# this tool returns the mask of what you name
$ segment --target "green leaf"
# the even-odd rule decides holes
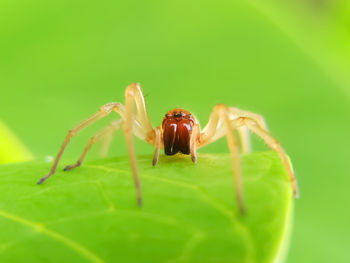
[[[275,151],[244,155],[243,160],[244,184],[247,216],[239,216],[234,194],[230,160],[230,155],[212,155],[199,154],[198,164],[193,164],[188,156],[161,157],[157,168],[151,165],[152,156],[142,156],[138,158],[139,168],[143,190],[144,204],[142,208],[137,207],[133,184],[127,157],[99,160],[90,162],[75,170],[64,172],[60,170],[43,185],[36,185],[37,180],[48,171],[50,165],[36,162],[12,165],[1,165],[0,170],[0,262],[178,262],[282,262],[287,245],[292,209],[291,187],[285,170]]]

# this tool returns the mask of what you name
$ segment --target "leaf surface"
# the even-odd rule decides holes
[[[143,190],[144,206],[138,209],[127,157],[98,160],[86,163],[80,168],[67,172],[59,171],[43,185],[36,185],[37,180],[49,170],[49,164],[36,162],[12,165],[1,165],[0,170],[0,262],[178,262],[275,262],[283,260],[282,253],[286,244],[292,211],[292,198],[288,176],[277,155],[273,152],[262,152],[245,155],[243,159],[244,184],[247,215],[243,217],[239,216],[235,200],[229,155],[199,154],[198,164],[193,164],[187,156],[168,157],[161,156],[158,167],[151,166],[152,156],[142,156],[138,158],[139,168]]]

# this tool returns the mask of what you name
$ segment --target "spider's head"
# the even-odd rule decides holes
[[[175,119],[176,121],[180,121],[184,119],[193,119],[192,114],[190,112],[183,109],[174,109],[166,113],[164,119]]]
[[[173,109],[165,114],[162,124],[162,131],[163,139],[165,154],[170,155],[176,154],[178,152],[185,154],[190,154],[190,137],[192,132],[192,128],[196,121],[195,117],[188,111],[181,109]]]

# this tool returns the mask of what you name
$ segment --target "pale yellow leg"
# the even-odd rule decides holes
[[[262,116],[251,112],[245,111],[235,108],[231,107],[227,107],[228,106],[220,104],[215,106],[211,114],[207,125],[206,125],[201,133],[201,139],[200,148],[220,138],[225,135],[225,130],[223,126],[223,122],[216,112],[215,108],[221,107],[222,106],[226,107],[228,116],[230,122],[232,122],[239,117],[243,116],[252,117],[256,117],[259,123],[262,127],[266,128],[265,122]],[[245,127],[237,127],[237,131],[240,138],[242,148],[242,152],[251,152],[251,144],[249,130]]]
[[[115,120],[117,121],[113,121],[110,125],[106,127],[102,130],[91,137],[81,156],[80,157],[77,162],[71,165],[66,166],[64,169],[66,171],[70,170],[81,165],[87,154],[93,145],[94,144],[99,141],[103,139],[103,138],[112,134],[121,127],[122,121],[123,120]]]
[[[126,99],[126,105],[125,107],[119,103],[110,103],[103,106],[100,111],[79,124],[69,131],[67,136],[61,147],[59,152],[49,173],[39,180],[38,184],[41,184],[54,174],[60,159],[71,138],[77,134],[81,130],[107,115],[112,111],[114,111],[120,114],[123,120],[123,128],[126,140],[135,187],[136,189],[138,205],[142,206],[142,193],[140,180],[138,175],[135,151],[133,140],[133,133],[141,139],[151,144],[156,145],[157,135],[156,137],[156,132],[152,127],[146,108],[143,95],[139,84],[135,83],[127,87],[125,95]],[[92,138],[77,163],[67,168],[70,169],[79,165],[83,160],[93,144],[101,136],[99,135]],[[136,105],[137,110],[134,115],[134,102]]]
[[[50,171],[50,172],[39,180],[38,184],[42,184],[44,182],[51,176],[55,173],[58,164],[61,158],[63,153],[70,141],[72,137],[76,135],[82,130],[88,126],[92,124],[98,120],[106,116],[111,112],[123,106],[119,103],[110,103],[101,107],[100,111],[96,113],[80,123],[69,131],[63,143]]]
[[[243,153],[247,153],[251,152],[251,141],[250,137],[249,130],[247,127],[243,126],[237,128],[238,134],[240,138],[241,146],[241,150]]]
[[[230,117],[231,121],[233,118],[242,117],[248,117],[253,119],[256,120],[263,129],[268,130],[264,118],[259,114],[243,110],[233,107],[229,107]],[[238,128],[237,127],[238,135],[239,133],[242,148],[242,152],[251,152],[251,142],[250,137],[249,130],[246,126],[242,126]]]
[[[125,93],[126,100],[125,104],[126,108],[125,119],[123,125],[130,162],[133,178],[136,190],[138,206],[142,206],[142,192],[140,179],[138,173],[136,157],[133,138],[133,119],[136,118],[136,121],[139,121],[144,133],[139,135],[144,137],[145,140],[154,145],[155,145],[155,138],[156,140],[155,132],[152,126],[147,113],[145,105],[144,98],[142,94],[141,89],[138,83],[135,83],[128,86]],[[136,104],[137,112],[134,116],[134,102]]]
[[[246,126],[252,131],[262,138],[269,147],[274,150],[278,153],[289,175],[293,191],[293,194],[295,198],[299,197],[299,193],[297,183],[292,167],[284,150],[281,146],[279,142],[270,135],[266,130],[261,127],[257,121],[251,118],[243,118],[245,117],[241,118]]]
[[[266,123],[262,115],[255,113],[243,110],[233,107],[228,107],[230,115],[230,119],[241,117],[247,117],[252,119],[256,121],[264,130],[268,130]]]
[[[239,146],[236,138],[234,134],[234,129],[238,128],[231,124],[235,120],[231,120],[230,117],[229,108],[223,104],[219,104],[214,107],[207,125],[204,129],[200,136],[198,147],[201,147],[225,135],[227,139],[229,149],[230,149],[232,165],[233,173],[233,177],[236,197],[240,213],[245,215],[245,208],[243,192],[243,187],[241,167],[240,161]]]
[[[231,154],[233,174],[234,183],[236,195],[237,200],[240,212],[243,216],[245,214],[244,193],[243,189],[242,172],[240,160],[240,156],[239,147],[237,140],[234,134],[234,128],[231,124],[230,119],[229,121],[229,116],[225,111],[221,111],[223,121],[226,131],[226,136],[228,144]]]
[[[116,131],[117,130],[111,130],[111,131],[104,135],[102,139],[101,137],[100,143],[99,156],[103,157],[107,157],[109,152],[110,148],[113,138],[114,134]]]
[[[155,130],[155,137],[156,135],[155,142],[155,151],[153,161],[152,163],[155,167],[158,162],[159,158],[159,153],[161,145],[161,132],[159,127],[158,126]]]
[[[192,130],[190,141],[190,144],[191,158],[194,164],[195,163],[197,162],[197,143],[200,136],[200,128],[198,124],[196,126],[195,124]]]
[[[242,143],[242,151],[250,151],[250,142],[247,128],[262,138],[263,138],[267,145],[278,153],[287,171],[290,178],[294,196],[297,197],[299,196],[297,184],[291,165],[285,152],[279,143],[269,133],[263,117],[257,114],[240,110],[236,108],[231,108],[221,104],[215,106],[210,116],[208,123],[200,134],[200,138],[197,147],[200,148],[226,135],[231,154],[237,200],[242,214],[245,211],[243,195],[243,187],[241,173],[241,168],[237,141],[234,135],[234,130],[237,129]]]

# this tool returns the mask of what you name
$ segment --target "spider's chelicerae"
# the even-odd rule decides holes
[[[138,173],[136,158],[133,139],[133,134],[155,147],[155,152],[153,160],[153,166],[157,164],[159,156],[159,150],[163,148],[166,155],[173,155],[179,152],[190,155],[194,164],[197,160],[197,149],[215,141],[221,137],[226,136],[232,159],[232,165],[235,190],[237,200],[241,214],[245,214],[245,207],[243,197],[243,188],[241,175],[240,152],[239,145],[233,131],[238,132],[242,152],[250,152],[250,145],[249,130],[261,137],[269,147],[278,153],[289,175],[293,191],[294,197],[298,197],[298,192],[296,180],[293,174],[293,170],[286,154],[279,142],[274,139],[267,130],[263,117],[260,115],[221,104],[217,104],[214,108],[207,124],[203,130],[201,130],[198,122],[194,115],[187,111],[182,109],[175,109],[168,112],[163,119],[161,127],[153,128],[147,112],[143,95],[139,83],[133,83],[126,89],[125,96],[125,106],[120,103],[108,103],[101,107],[99,111],[88,118],[70,130],[62,145],[50,171],[47,175],[40,179],[39,184],[41,184],[54,174],[60,159],[71,138],[78,134],[81,130],[114,111],[121,115],[121,119],[114,121],[108,126],[93,136],[91,138],[78,161],[71,165],[66,166],[64,170],[69,170],[81,165],[85,157],[92,145],[98,141],[108,138],[117,130],[122,127],[125,135],[136,192],[138,205],[142,205],[142,198],[141,185]],[[136,112],[134,112],[134,102],[136,105]]]

